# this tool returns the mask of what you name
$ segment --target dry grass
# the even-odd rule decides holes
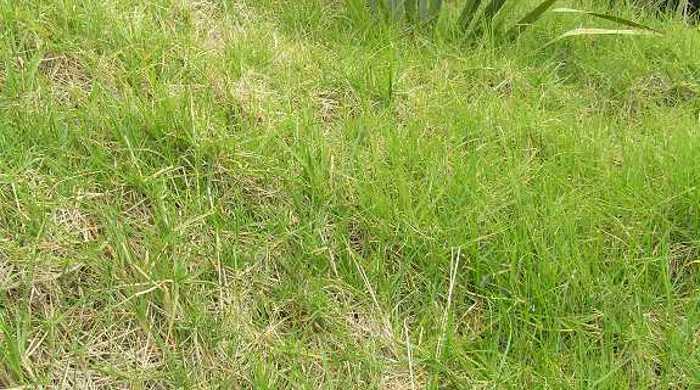
[[[511,387],[693,387],[698,341],[697,149],[697,51],[679,51],[699,46],[693,35],[675,24],[674,38],[654,37],[623,48],[621,40],[563,43],[541,48],[559,26],[547,26],[506,47],[465,46],[442,31],[413,31],[354,14],[339,1],[254,1],[166,0],[154,3],[119,1],[96,4],[67,0],[61,3],[4,2],[0,10],[8,24],[0,86],[12,78],[13,90],[0,89],[0,386],[54,388],[372,388],[393,389]]]
[[[39,71],[50,81],[53,94],[55,99],[63,103],[76,103],[81,101],[90,91],[92,87],[92,79],[78,57],[62,53],[48,52],[39,64]]]

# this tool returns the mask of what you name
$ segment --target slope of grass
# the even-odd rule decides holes
[[[604,388],[689,387],[700,385],[700,133],[700,33],[677,22],[646,18],[639,20],[667,32],[661,37],[595,37],[567,40],[541,48],[561,31],[581,24],[584,17],[548,18],[510,46],[466,46],[447,33],[415,32],[377,22],[337,1],[117,0],[0,0],[0,385],[161,388],[345,388],[600,387]]]

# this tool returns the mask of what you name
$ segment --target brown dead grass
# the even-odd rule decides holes
[[[85,211],[78,208],[56,208],[52,214],[52,220],[55,224],[69,235],[78,241],[83,243],[93,241],[97,238],[100,232],[100,228],[97,223],[94,217]]]
[[[93,81],[86,68],[78,56],[72,54],[48,52],[41,61],[39,65],[39,70],[51,83],[52,90],[55,99],[64,104],[71,103],[76,104],[88,94],[92,88]]]
[[[149,334],[130,320],[130,313],[120,318],[118,312],[111,312],[117,318],[100,318],[100,312],[73,311],[72,316],[65,319],[63,339],[61,345],[68,346],[72,343],[79,343],[82,347],[80,351],[61,349],[57,350],[43,343],[37,344],[35,350],[29,357],[35,370],[49,375],[50,384],[59,388],[93,388],[97,389],[118,388],[131,388],[139,383],[132,380],[120,379],[128,377],[136,378],[153,373],[164,365],[163,353]]]
[[[379,389],[390,390],[410,390],[425,389],[427,385],[427,375],[425,371],[421,369],[414,369],[413,373],[404,365],[397,365],[389,366],[382,375],[379,385]]]
[[[243,2],[237,1],[227,4],[229,11],[226,15],[215,1],[207,0],[185,0],[182,5],[183,11],[190,14],[195,31],[200,47],[212,55],[221,55],[227,44],[233,40],[241,40],[253,26],[261,21],[254,11]],[[231,19],[227,15],[236,15]]]
[[[336,120],[339,116],[342,97],[340,96],[339,92],[330,90],[331,91],[322,91],[316,94],[315,99],[318,109],[318,115],[320,120],[325,123],[330,123]]]
[[[6,79],[6,71],[5,67],[0,67],[0,92],[4,90]]]

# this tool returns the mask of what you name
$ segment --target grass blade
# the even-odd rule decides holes
[[[660,34],[661,32],[653,28],[627,19],[612,15],[599,13],[590,11],[567,8],[555,8],[551,12],[562,13],[583,14],[610,21],[623,25],[637,29],[652,31]]]
[[[468,32],[471,25],[474,17],[480,7],[482,0],[468,0],[463,9],[460,15],[459,20],[459,24],[463,32]]]
[[[419,9],[418,11],[421,22],[424,23],[428,22],[437,18],[442,7],[442,0],[419,0]]]
[[[502,9],[506,2],[506,0],[492,0],[487,6],[484,11],[483,16],[484,22],[488,25],[492,24],[493,20],[500,10]]]
[[[379,9],[378,0],[369,0],[369,7],[373,14],[377,12],[378,12]]]
[[[406,16],[407,20],[411,23],[415,22],[417,20],[418,10],[418,4],[417,4],[419,0],[405,0],[404,3],[404,9]]]
[[[516,37],[523,31],[539,19],[548,9],[552,7],[557,0],[545,0],[537,7],[530,12],[521,19],[507,32],[507,36],[512,39]]]
[[[493,25],[493,22],[496,16],[505,4],[506,0],[492,0],[486,7],[479,21],[480,23],[476,27],[472,36],[480,36],[483,32],[484,27],[488,29]]]
[[[556,42],[569,37],[578,36],[612,35],[660,35],[657,32],[637,29],[613,29],[591,28],[577,28],[566,32],[549,42],[543,47],[546,47]]]
[[[442,9],[443,1],[444,0],[432,0],[430,4],[429,10],[430,18],[433,19],[437,18]]]

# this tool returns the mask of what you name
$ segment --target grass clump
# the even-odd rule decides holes
[[[399,24],[379,24],[367,15],[335,1],[64,1],[0,2],[0,383],[1,387],[270,388],[695,387],[700,373],[698,262],[700,254],[699,35],[679,22],[641,15],[639,21],[667,33],[651,37],[587,37],[544,44],[581,23],[583,15],[544,19],[513,43],[498,46],[468,45],[453,36],[409,31]]]

